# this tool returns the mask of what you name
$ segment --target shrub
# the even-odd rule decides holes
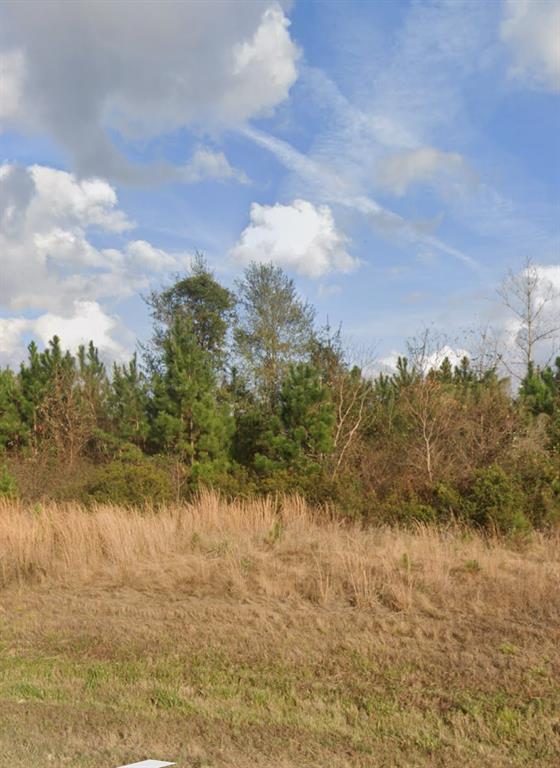
[[[447,516],[451,518],[461,516],[463,505],[463,500],[459,491],[452,484],[440,482],[434,487],[433,494],[433,505],[438,509],[440,517],[444,520]]]
[[[16,480],[10,473],[4,464],[0,473],[0,497],[11,498],[16,498],[18,495],[18,490]]]
[[[433,506],[415,494],[408,494],[406,497],[396,493],[387,498],[381,507],[381,511],[383,522],[407,525],[418,523],[436,523],[439,518],[438,510]]]
[[[521,490],[509,475],[499,465],[492,465],[476,472],[472,483],[465,496],[462,506],[464,515],[468,520],[486,527],[494,528],[503,533],[520,533],[526,531],[531,527],[524,513],[525,499]]]
[[[119,461],[115,461],[99,468],[91,482],[86,485],[84,496],[86,501],[92,501],[125,505],[136,505],[140,506],[146,503],[162,503],[173,499],[175,494],[172,480],[168,472],[148,460],[134,463]]]
[[[560,454],[548,454],[544,451],[531,450],[523,452],[516,456],[512,470],[525,496],[525,514],[535,527],[549,527],[560,523]]]

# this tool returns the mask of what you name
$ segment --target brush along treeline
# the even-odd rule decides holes
[[[396,373],[372,375],[350,362],[337,331],[315,328],[315,310],[298,296],[293,281],[275,265],[251,264],[233,292],[218,283],[202,258],[197,259],[190,274],[147,298],[154,326],[152,341],[126,364],[115,364],[109,373],[92,343],[71,355],[56,336],[42,352],[33,341],[20,371],[0,371],[0,493],[30,499],[46,497],[127,504],[166,502],[186,497],[208,485],[230,496],[297,492],[315,503],[328,503],[341,513],[382,522],[439,521],[455,518],[507,532],[554,525],[560,518],[560,358],[552,366],[537,367],[533,359],[538,338],[519,334],[526,357],[518,389],[498,373],[498,355],[485,365],[465,358],[457,365],[427,356],[427,337],[408,358],[399,358]]]

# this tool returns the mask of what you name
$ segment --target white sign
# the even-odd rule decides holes
[[[176,765],[175,763],[167,762],[156,760],[149,759],[144,761],[138,762],[131,764],[120,766],[120,768],[166,768],[167,766],[171,766]]]

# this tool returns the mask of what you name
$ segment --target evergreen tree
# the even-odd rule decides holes
[[[7,449],[11,450],[19,448],[26,444],[29,439],[29,429],[24,419],[25,405],[19,381],[12,371],[8,369],[0,370],[0,453]]]
[[[79,346],[77,356],[77,378],[84,409],[88,411],[91,419],[98,428],[107,428],[108,424],[107,401],[109,384],[105,366],[99,357],[99,351],[91,340],[86,348],[83,344]]]
[[[23,401],[23,416],[32,437],[36,437],[39,427],[37,420],[37,413],[45,395],[49,379],[48,371],[43,364],[42,357],[35,342],[31,341],[28,347],[28,361],[21,364],[19,376]]]
[[[276,471],[286,470],[292,474],[292,478],[296,482],[320,471],[325,457],[333,451],[334,445],[333,433],[335,422],[334,410],[327,387],[322,384],[319,372],[310,365],[301,363],[292,367],[281,388],[278,410],[265,436],[264,452],[255,456],[255,465],[260,472],[270,474]]]
[[[551,416],[553,414],[555,403],[555,397],[558,387],[557,381],[553,370],[548,366],[542,369],[530,362],[525,376],[522,381],[519,392],[520,399],[527,408],[535,415],[545,413]]]
[[[229,445],[233,423],[229,407],[218,390],[212,358],[208,350],[201,347],[190,318],[176,317],[172,326],[161,342],[160,370],[155,372],[152,383],[153,395],[150,403],[151,425],[150,438],[153,449],[173,454],[188,465],[195,476],[207,476],[211,469],[223,470],[227,467]]]
[[[135,353],[127,365],[120,365],[114,364],[108,399],[108,403],[112,429],[119,439],[144,449],[149,430],[147,411],[148,401],[148,384],[144,375],[138,365],[137,356]]]
[[[157,350],[161,348],[167,334],[177,318],[187,320],[199,347],[210,355],[217,370],[223,367],[225,356],[224,348],[227,334],[233,320],[235,304],[235,297],[230,291],[218,283],[201,255],[197,254],[189,277],[177,280],[170,288],[160,292],[152,292],[148,300],[155,326],[152,346],[157,360]]]

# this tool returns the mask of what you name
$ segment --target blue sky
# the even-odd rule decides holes
[[[70,347],[92,335],[106,357],[125,358],[150,328],[140,295],[187,269],[195,249],[203,252],[221,280],[230,286],[251,260],[273,261],[286,269],[318,311],[318,322],[340,323],[351,344],[387,359],[423,328],[434,325],[456,346],[465,346],[464,332],[483,326],[507,327],[507,319],[495,300],[495,289],[508,269],[519,270],[525,257],[532,257],[546,279],[560,288],[559,210],[560,174],[560,2],[556,0],[296,1],[144,3],[53,2],[21,3],[3,0],[0,13],[0,363],[18,362],[31,335],[44,342],[56,331]]]

